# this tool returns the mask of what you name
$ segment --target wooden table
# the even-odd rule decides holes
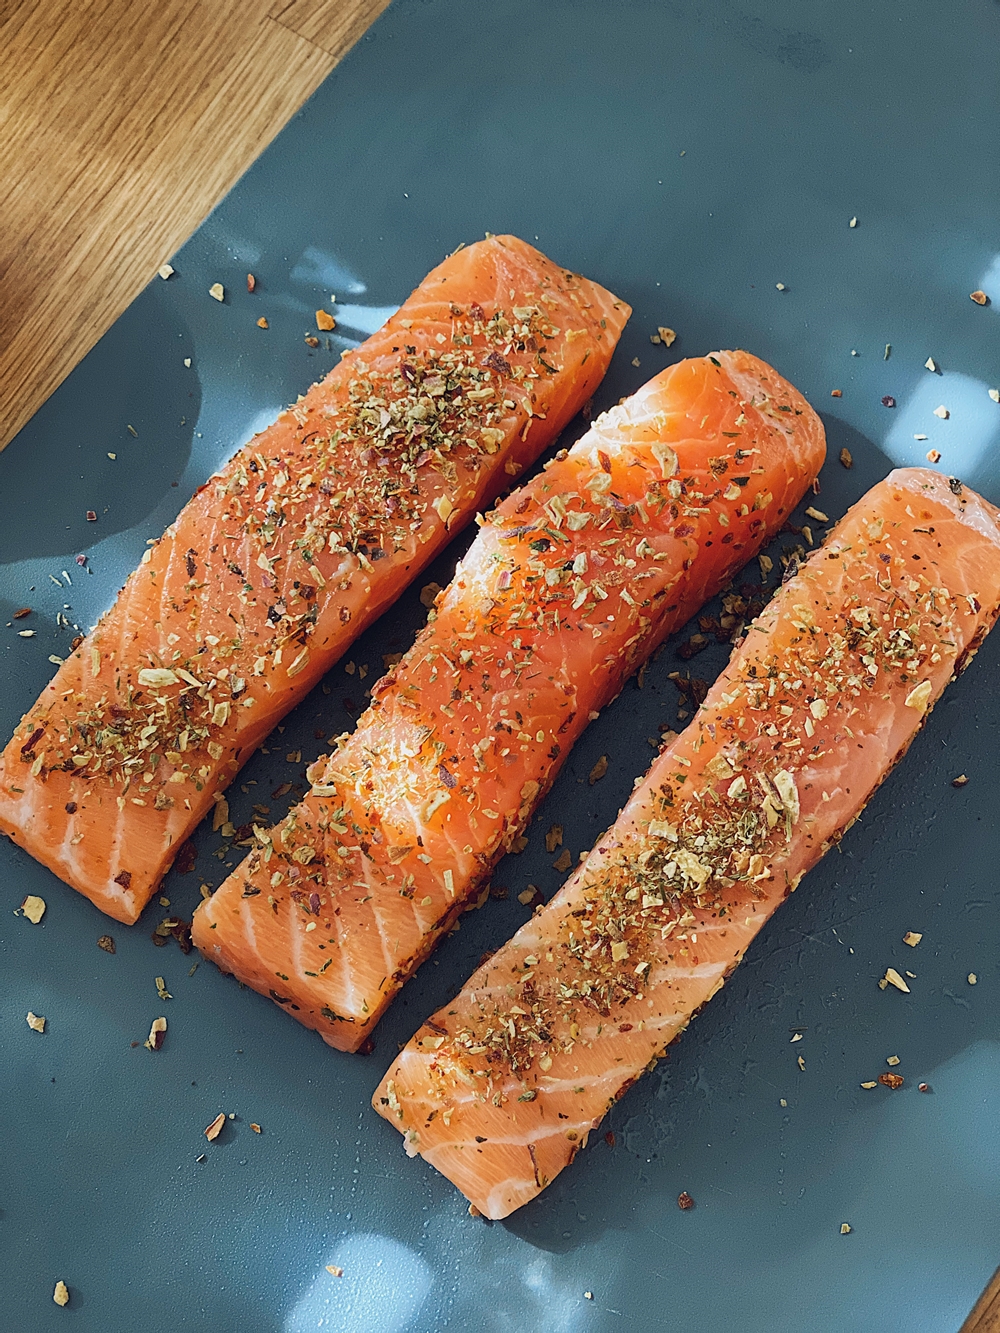
[[[5,201],[0,240],[0,448],[4,447],[217,203],[385,7],[386,0],[126,0],[0,0],[0,38],[6,83],[0,103],[0,197]],[[1000,1269],[963,1326],[961,1333],[1000,1333]]]
[[[0,197],[5,202],[0,237],[0,448],[4,447],[245,171],[387,4],[388,0],[139,0],[0,0],[0,48],[3,52],[4,87],[0,99]]]

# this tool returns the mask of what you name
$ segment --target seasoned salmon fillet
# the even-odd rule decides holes
[[[721,352],[673,365],[599,419],[579,442],[501,504],[484,523],[427,625],[398,667],[375,686],[371,706],[334,755],[311,770],[314,787],[278,827],[257,832],[258,847],[195,913],[192,936],[203,953],[342,1049],[358,1049],[400,986],[434,946],[522,830],[580,732],[662,639],[730,579],[782,525],[819,470],[826,450],[821,422],[800,394],[773,369],[745,352]]]
[[[995,620],[1000,602],[1000,512],[969,490],[925,468],[894,471],[850,510],[825,543],[773,597],[683,733],[663,750],[615,823],[560,892],[471,978],[459,996],[425,1023],[395,1061],[373,1098],[376,1110],[404,1133],[407,1153],[420,1154],[446,1176],[488,1217],[501,1219],[536,1196],[574,1157],[610,1107],[723,984],[769,916],[851,823],[914,738],[946,684],[966,665]]]
[[[563,270],[515,236],[499,236],[461,249],[436,267],[390,320],[244,448],[194,496],[161,539],[149,548],[112,608],[65,662],[18,727],[0,760],[0,829],[109,915],[133,923],[190,834],[264,736],[461,527],[549,445],[599,385],[631,309],[595,283]]]

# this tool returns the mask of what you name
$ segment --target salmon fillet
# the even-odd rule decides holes
[[[774,596],[684,732],[663,751],[614,824],[569,882],[472,977],[458,997],[424,1024],[397,1059],[374,1095],[374,1108],[405,1134],[406,1153],[420,1154],[446,1176],[488,1217],[501,1219],[536,1196],[574,1157],[610,1107],[723,984],[769,916],[853,821],[922,726],[928,711],[992,626],[1000,603],[1000,513],[975,494],[925,468],[895,471],[851,509],[826,542]]]
[[[376,685],[371,706],[335,755],[311,769],[313,789],[279,826],[258,832],[259,845],[194,915],[193,939],[207,957],[283,1007],[338,1049],[358,1049],[402,983],[425,958],[522,830],[578,735],[652,649],[722,585],[778,530],[823,463],[825,446],[821,422],[802,397],[769,366],[744,352],[723,352],[673,365],[599,419],[578,443],[501,504],[483,526],[431,619],[399,666]]]
[[[109,915],[133,923],[190,834],[260,741],[473,514],[488,503],[553,440],[590,397],[604,375],[630,309],[600,286],[565,271],[516,237],[503,235],[459,250],[431,273],[389,321],[244,448],[195,495],[124,586],[113,608],[63,665],[19,726],[0,760],[0,829]]]

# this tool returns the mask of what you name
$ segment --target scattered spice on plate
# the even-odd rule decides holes
[[[835,390],[831,390],[831,397],[838,398],[842,398],[843,394],[842,390],[838,389],[833,389]]]
[[[925,368],[935,374],[938,370],[937,365],[933,358],[929,356],[925,362]]]
[[[879,985],[881,989],[885,989],[889,983],[899,990],[905,993],[910,993],[910,989],[900,974],[893,968],[889,967],[880,981]]]
[[[209,289],[209,295],[219,302],[223,302],[225,293],[224,285],[216,281]]]
[[[32,609],[29,607],[23,607],[14,612],[11,618],[15,620],[21,619],[31,614]]]
[[[46,903],[42,898],[36,895],[27,895],[21,905],[21,911],[28,920],[34,924],[38,924],[46,912]]]
[[[976,985],[978,980],[976,973],[969,972],[967,979],[969,985]]]
[[[165,263],[158,268],[158,275],[164,280],[169,279],[175,272],[174,268],[169,263]]]
[[[1000,403],[1000,389],[994,388],[988,389],[988,395],[990,399],[996,403]]]
[[[610,1130],[604,1134],[605,1141],[610,1148],[614,1148],[616,1143],[616,1137],[614,1131]]]
[[[226,1122],[227,1117],[224,1113],[219,1113],[204,1131],[205,1137],[211,1142],[216,1140],[219,1136]]]
[[[858,224],[858,218],[855,216],[850,219],[849,226],[851,229],[855,229]]]
[[[922,1093],[928,1093],[932,1092],[931,1085],[925,1082],[918,1083],[918,1091]]]
[[[896,1066],[900,1064],[900,1059],[897,1055],[893,1055],[886,1058],[886,1062],[891,1068]]]
[[[248,293],[253,293],[256,286],[256,277],[251,273],[247,273],[247,289]]]
[[[590,785],[594,785],[598,781],[606,775],[608,768],[608,759],[607,755],[602,755],[594,765],[590,771],[588,780]]]
[[[846,469],[851,469],[853,465],[853,457],[849,450],[845,447],[841,449],[839,456],[839,460],[842,466]]]
[[[942,404],[935,408],[933,414],[940,419],[945,420],[949,418],[950,412],[946,406]]]
[[[829,518],[825,513],[812,506],[808,506],[805,511],[808,516],[821,523],[829,523]]]
[[[318,338],[311,334],[306,334],[304,340],[308,346],[315,348],[320,346],[320,342]]]
[[[687,1191],[682,1191],[679,1195],[677,1200],[678,1206],[681,1210],[689,1210],[694,1207],[694,1200]]]
[[[884,395],[881,399],[882,405],[888,408],[895,408],[896,404],[895,398],[891,395]]]
[[[904,943],[911,947],[915,947],[919,944],[923,937],[922,933],[908,930],[902,938]]]
[[[553,868],[562,873],[569,870],[572,865],[572,856],[568,848],[564,848],[560,855],[553,864]]]
[[[545,845],[547,853],[552,853],[563,844],[563,825],[553,824],[546,833],[545,838]]]
[[[333,316],[323,309],[318,309],[315,313],[315,319],[317,327],[320,331],[329,332],[336,328],[336,322]]]
[[[584,1291],[583,1296],[584,1299],[592,1301],[594,1299],[594,1295],[592,1291],[586,1290],[588,1291]]]
[[[35,631],[30,629],[18,631],[19,638],[20,637],[26,638],[35,636]]]
[[[970,299],[978,305],[983,306],[987,304],[989,299],[985,292],[979,289],[978,289],[970,293]]]
[[[66,1284],[63,1280],[59,1280],[55,1285],[53,1296],[53,1302],[62,1307],[66,1306],[69,1302],[70,1298],[70,1294]],[[161,276],[169,276],[169,274],[165,275],[161,272]]]
[[[90,509],[86,511],[86,520],[89,522],[97,522],[97,514],[94,510]]]
[[[171,994],[166,988],[165,982],[163,976],[158,976],[154,978],[158,997],[162,1000],[168,1000],[173,998]]]
[[[866,1081],[861,1083],[861,1088],[867,1090],[872,1089],[877,1087],[877,1080],[872,1080],[870,1081]]]
[[[331,1265],[326,1265],[326,1270],[333,1276],[338,1278],[342,1277],[344,1272],[343,1268],[337,1265],[329,1264]]]
[[[882,358],[886,361],[890,358],[891,352],[891,344],[885,344],[884,358]]]
[[[804,1072],[806,1068],[806,1063],[803,1057],[800,1054],[797,1058],[797,1063],[800,1070]]]
[[[968,783],[969,779],[965,774],[961,774],[952,779],[951,785],[956,788],[962,787]]]
[[[526,889],[518,894],[518,901],[525,906],[535,906],[543,901],[542,896],[536,886],[529,884]]]
[[[97,941],[98,947],[109,954],[113,954],[117,951],[114,939],[111,935],[106,934],[99,937]]]
[[[676,339],[676,332],[672,329],[662,326],[658,326],[657,332],[650,337],[650,341],[655,345],[663,345],[670,347]]]
[[[250,1127],[253,1132],[259,1135],[262,1131],[260,1124],[255,1122],[250,1122]]]
[[[941,458],[941,453],[936,449],[930,449],[926,455],[927,461],[933,464],[937,464]]]
[[[850,1224],[846,1222],[843,1222],[840,1227],[840,1235],[846,1235],[852,1233],[852,1228]]]
[[[639,357],[633,357],[631,364],[635,367],[639,367],[641,363]]]
[[[904,1082],[904,1077],[895,1073],[888,1072],[879,1075],[878,1082],[893,1090],[897,1090],[903,1086]]]
[[[163,1045],[167,1028],[167,1021],[165,1017],[158,1017],[152,1021],[149,1035],[144,1046],[151,1051],[159,1051]]]
[[[783,292],[788,289],[784,283],[779,282],[775,284],[776,288],[779,292]]]
[[[26,1022],[30,1029],[36,1032],[45,1033],[46,1017],[34,1014],[30,1010],[26,1016]]]
[[[258,327],[265,330],[269,328],[269,324],[267,318],[261,315],[256,322]]]

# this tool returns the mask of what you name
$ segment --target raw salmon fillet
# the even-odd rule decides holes
[[[398,667],[376,685],[371,706],[335,755],[311,769],[314,788],[278,827],[258,832],[259,845],[194,915],[193,941],[212,960],[342,1049],[358,1049],[399,987],[435,945],[521,831],[578,735],[658,643],[731,577],[779,529],[820,468],[826,450],[821,422],[802,397],[770,367],[744,352],[722,352],[673,365],[599,419],[578,443],[501,504],[484,524],[428,624]]]
[[[558,894],[471,978],[459,996],[424,1024],[394,1063],[374,1096],[375,1109],[404,1133],[407,1153],[420,1154],[458,1186],[481,1214],[500,1219],[536,1196],[574,1157],[610,1107],[722,985],[768,917],[853,821],[922,726],[928,711],[992,626],[1000,603],[1000,512],[960,485],[924,468],[895,471],[851,509],[826,542],[774,596],[684,732],[661,753],[609,832]]]
[[[133,923],[189,835],[268,731],[309,691],[351,642],[468,520],[553,441],[599,385],[630,310],[604,289],[559,267],[517,238],[503,235],[460,249],[430,274],[388,323],[243,449],[195,495],[124,586],[113,608],[68,659],[18,727],[0,762],[0,829],[108,914]]]

